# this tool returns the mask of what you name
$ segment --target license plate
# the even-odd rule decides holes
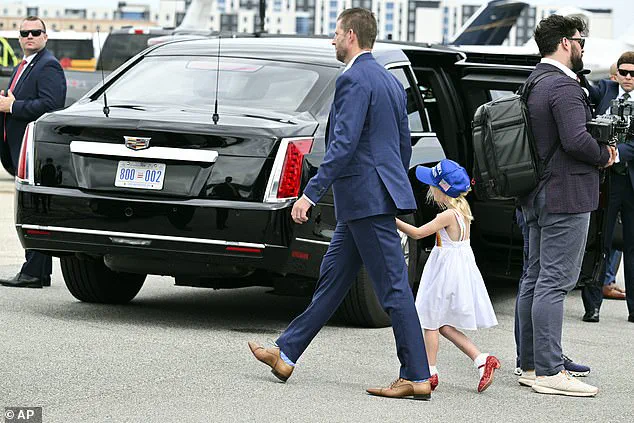
[[[163,184],[166,165],[163,163],[152,163],[128,161],[119,161],[114,185],[118,187],[135,188],[141,189],[160,190],[163,188]]]

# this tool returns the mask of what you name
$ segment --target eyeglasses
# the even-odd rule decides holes
[[[573,41],[578,41],[580,45],[580,46],[583,50],[585,43],[585,38],[580,38],[566,37],[568,40]]]
[[[20,30],[19,32],[21,37],[28,37],[30,32],[34,37],[39,37],[41,34],[47,32],[41,29],[34,29],[32,30]]]
[[[630,76],[634,78],[634,70],[618,69],[618,73],[623,77],[625,77],[629,74]]]

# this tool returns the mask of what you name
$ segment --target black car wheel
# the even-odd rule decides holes
[[[81,301],[94,303],[115,304],[122,304],[131,301],[137,294],[143,285],[146,275],[119,272],[115,272],[106,267],[102,260],[94,259],[82,259],[72,256],[60,257],[61,268],[66,285],[73,296]]]
[[[390,326],[391,322],[389,315],[382,308],[374,291],[372,282],[365,268],[362,268],[355,282],[339,308],[338,312],[341,319],[350,324],[366,327],[377,328]],[[424,250],[419,252],[417,242],[403,233],[399,231],[401,239],[401,245],[408,269],[408,282],[413,291],[415,297],[427,254]],[[402,219],[404,220],[413,223],[413,219]]]

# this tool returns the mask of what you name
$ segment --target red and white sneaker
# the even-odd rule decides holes
[[[486,359],[485,364],[478,367],[480,368],[484,367],[483,374],[479,382],[478,387],[478,392],[482,392],[488,388],[491,384],[493,380],[495,370],[500,368],[501,365],[499,361],[495,356],[489,355]]]
[[[438,374],[433,374],[429,379],[429,381],[431,386],[431,390],[434,391],[438,385],[439,383]]]

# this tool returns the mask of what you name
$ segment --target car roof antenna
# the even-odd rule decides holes
[[[216,88],[215,95],[215,99],[214,112],[212,116],[212,121],[213,119],[214,124],[217,124],[219,120],[218,107],[218,102],[219,82],[220,60],[220,52],[221,36],[219,32],[218,37],[218,44],[217,63]]]
[[[99,67],[101,68],[102,84],[103,87],[104,85],[103,97],[104,95],[104,103],[103,112],[106,117],[109,117],[110,110],[108,106],[106,90],[105,89],[105,79],[103,67],[103,60],[102,49],[100,39],[100,32],[101,31],[97,30],[97,34],[99,47],[99,52],[100,50],[99,56],[98,67],[100,62],[101,66]]]

